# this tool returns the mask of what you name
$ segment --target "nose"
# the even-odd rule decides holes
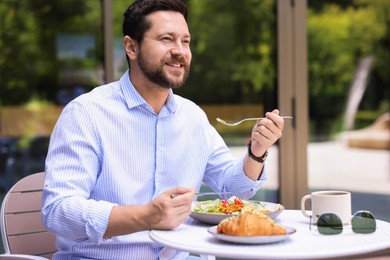
[[[179,56],[183,56],[185,52],[185,47],[184,47],[182,42],[175,42],[174,46],[171,49],[171,51],[172,55]]]

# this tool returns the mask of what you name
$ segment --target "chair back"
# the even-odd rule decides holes
[[[7,193],[2,203],[0,218],[2,240],[5,252],[9,254],[24,254],[42,256],[50,259],[57,250],[55,246],[55,236],[46,230],[42,223],[41,214],[42,203],[41,201],[44,182],[44,172],[40,172],[25,177],[17,182]]]

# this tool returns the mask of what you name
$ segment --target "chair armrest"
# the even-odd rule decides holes
[[[39,256],[29,255],[19,254],[0,254],[0,260],[47,260],[49,259]]]

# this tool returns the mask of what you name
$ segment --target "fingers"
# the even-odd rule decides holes
[[[172,192],[170,196],[172,205],[177,211],[178,216],[179,215],[183,215],[185,219],[191,212],[191,206],[195,193],[194,189],[191,189],[179,187],[175,189],[175,192],[176,196],[172,197]],[[168,191],[169,194],[172,191]]]
[[[189,188],[177,187],[177,188],[169,190],[164,193],[165,194],[170,195],[168,196],[172,199],[178,197],[184,198],[180,195],[188,195],[184,197],[189,197],[191,200],[192,202],[192,198],[195,196],[195,192],[194,190]]]
[[[255,140],[262,137],[271,140],[280,138],[282,134],[283,122],[280,122],[276,123],[273,121],[269,119],[261,119],[256,125],[253,130],[252,137]]]
[[[257,124],[255,132],[257,132],[265,137],[269,139],[280,138],[282,133],[283,123],[284,122],[277,122],[273,121],[270,119],[263,119],[262,121]]]
[[[256,152],[256,150],[260,153],[267,149],[275,143],[282,135],[282,131],[284,127],[284,119],[278,115],[281,113],[276,108],[271,112],[266,112],[266,118],[257,121],[253,129],[251,139],[254,144],[252,148],[255,148],[253,152]]]
[[[268,112],[264,115],[266,115],[266,120],[271,120],[279,129],[283,129],[284,125],[284,120],[283,118],[279,116],[279,110],[276,110],[276,109],[271,112]]]
[[[153,212],[152,214],[153,218],[151,222],[153,229],[171,229],[175,228],[181,224],[188,216],[191,212],[191,205],[193,198],[195,195],[195,190],[188,188],[183,188],[179,187],[167,191],[157,197],[149,203],[151,208]],[[176,194],[176,196],[171,197],[172,194]]]

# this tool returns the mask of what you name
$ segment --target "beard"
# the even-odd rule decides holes
[[[190,65],[184,65],[184,73],[181,79],[179,77],[176,79],[169,78],[169,75],[163,71],[163,67],[165,63],[165,61],[160,64],[154,64],[150,63],[146,57],[145,58],[141,51],[137,60],[137,64],[144,75],[148,80],[160,86],[160,87],[169,89],[180,88],[185,83],[188,78],[189,74]],[[187,64],[183,58],[177,58],[173,57],[167,62],[174,61],[179,61]]]

